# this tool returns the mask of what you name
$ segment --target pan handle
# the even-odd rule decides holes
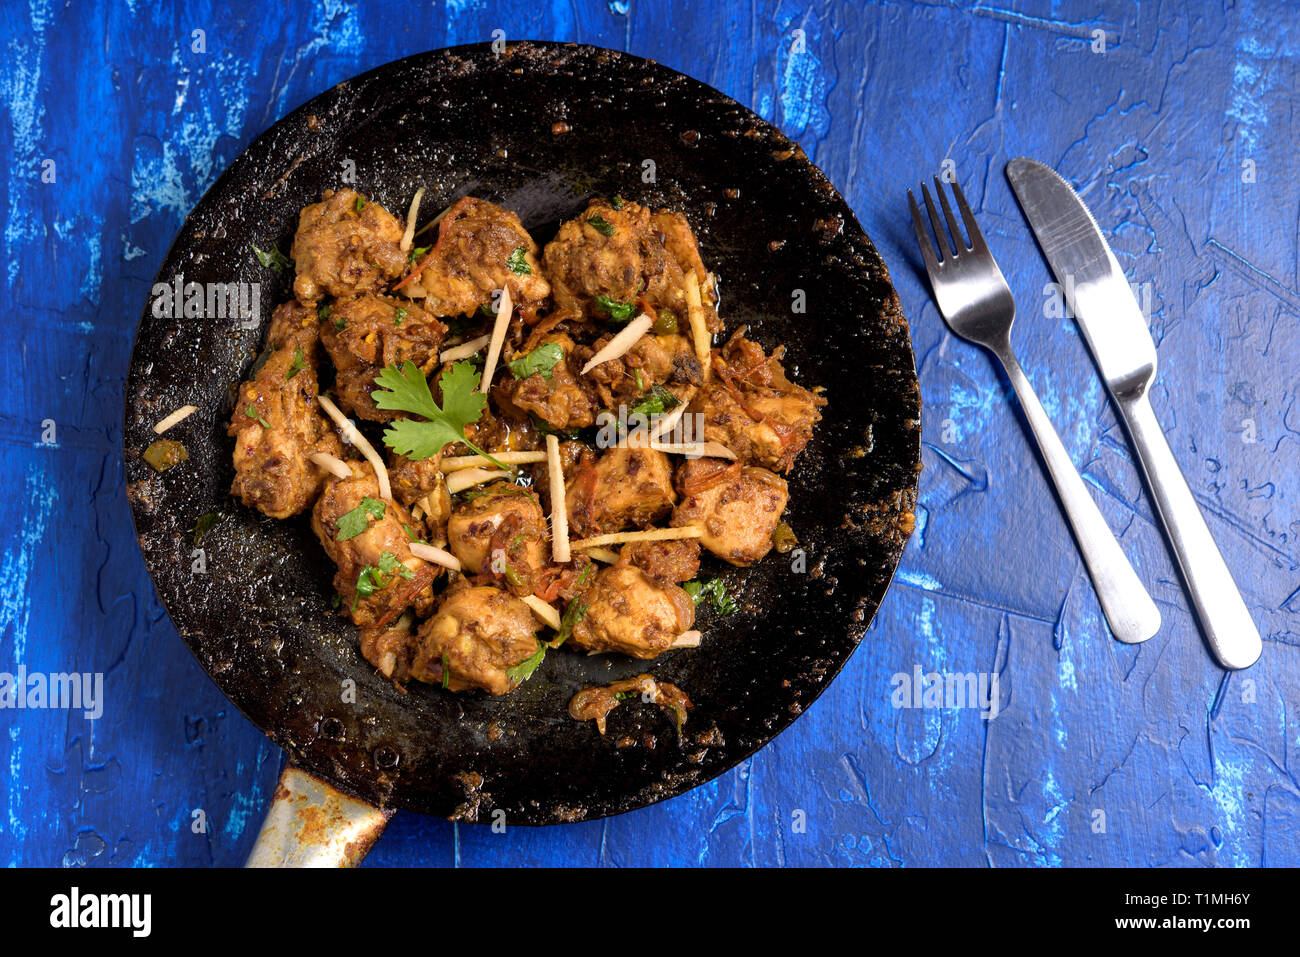
[[[284,768],[257,839],[246,862],[245,867],[355,867],[361,862],[382,834],[394,812],[376,807],[348,795],[290,762]]]

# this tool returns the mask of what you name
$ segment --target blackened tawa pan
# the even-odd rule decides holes
[[[140,321],[125,392],[124,453],[130,503],[148,570],[178,632],[222,691],[302,768],[371,804],[472,821],[542,824],[616,814],[679,794],[734,766],[791,723],[831,681],[860,641],[886,590],[911,527],[919,461],[920,399],[908,329],[882,260],[842,198],[796,144],[751,112],[708,86],[645,59],[587,46],[518,42],[495,54],[489,45],[458,46],[397,61],[330,89],[277,123],[232,164],[189,216],[162,265],[156,283],[258,283],[259,322],[227,317],[157,318],[152,296]],[[466,193],[515,209],[541,244],[594,194],[616,195],[685,212],[698,234],[705,263],[719,275],[727,333],[743,322],[766,348],[783,342],[796,381],[825,387],[829,404],[814,439],[792,472],[788,520],[805,554],[773,555],[754,568],[706,567],[739,596],[740,610],[726,619],[702,612],[703,645],[648,664],[613,655],[551,654],[529,682],[500,699],[415,684],[403,695],[361,658],[354,627],[331,608],[333,570],[303,517],[272,521],[230,499],[232,441],[225,434],[235,388],[256,359],[273,306],[291,297],[292,275],[263,267],[250,247],[288,251],[299,208],[349,184],[401,216],[418,186],[425,186],[425,218]],[[578,689],[646,671],[681,686],[695,703],[681,738],[657,707],[628,701],[611,714],[607,736],[567,716],[566,703]],[[186,403],[200,410],[167,435],[185,442],[189,459],[159,476],[142,460],[157,421]],[[204,572],[196,573],[192,527],[214,509],[223,517],[202,539]]]

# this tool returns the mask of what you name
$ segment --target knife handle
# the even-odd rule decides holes
[[[1115,638],[1126,643],[1143,642],[1159,631],[1161,620],[1159,612],[1096,505],[1016,358],[1008,346],[999,355],[1019,400],[1061,501],[1088,570],[1100,603]]]
[[[1199,619],[1215,657],[1226,669],[1245,669],[1256,662],[1262,651],[1262,640],[1241,595],[1199,509],[1151,407],[1146,390],[1120,402],[1140,462]]]

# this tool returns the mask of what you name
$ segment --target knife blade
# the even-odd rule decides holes
[[[1097,223],[1074,189],[1049,166],[1024,157],[1011,160],[1005,172],[1043,253],[1057,280],[1125,424],[1210,649],[1225,669],[1250,667],[1260,656],[1263,642],[1170,448],[1149,402],[1149,389],[1156,372],[1156,349],[1145,320],[1126,278]]]

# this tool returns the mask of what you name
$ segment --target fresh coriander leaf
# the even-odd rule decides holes
[[[682,587],[692,598],[698,607],[702,602],[707,601],[717,613],[724,616],[729,615],[737,610],[738,604],[735,598],[727,594],[725,583],[720,579],[714,579],[707,582],[695,581],[686,582]]]
[[[396,307],[394,321],[394,325],[400,325],[404,318],[408,315],[408,311],[404,308],[399,306],[400,307]]]
[[[271,428],[270,424],[260,415],[255,404],[251,402],[244,411],[245,416],[251,418],[255,419],[265,428]]]
[[[681,400],[669,390],[660,384],[655,384],[648,392],[638,398],[628,409],[628,415],[640,414],[645,416],[660,415],[675,408],[681,404]]]
[[[293,261],[282,254],[276,246],[272,246],[270,250],[262,250],[254,245],[250,244],[260,263],[264,267],[270,268],[278,273],[289,267],[293,267]]]
[[[413,529],[403,522],[402,527],[409,541],[413,543],[429,544],[417,536]]]
[[[545,657],[547,645],[539,640],[535,653],[517,665],[506,670],[507,677],[513,683],[520,683],[528,679],[534,673]]]
[[[588,605],[575,599],[568,604],[561,619],[561,624],[555,638],[550,642],[551,647],[560,647],[572,634],[573,628],[581,621],[587,611]]]
[[[507,364],[511,373],[516,380],[526,379],[535,374],[541,374],[545,380],[553,379],[553,369],[564,357],[563,347],[558,342],[548,342]]]
[[[398,562],[395,555],[389,551],[383,551],[380,556],[378,566],[367,565],[359,572],[352,607],[355,611],[358,598],[367,597],[377,591],[386,588],[392,581],[392,574],[395,570],[404,579],[414,578],[414,573],[405,565]]]
[[[622,210],[625,200],[619,195],[612,196],[610,203],[611,207],[616,210]]]
[[[614,227],[599,214],[595,214],[588,218],[587,222],[600,233],[607,237],[613,236],[614,231]]]
[[[360,213],[366,205],[366,201],[362,196],[358,195],[355,200],[354,207],[356,212]]]
[[[286,380],[291,380],[300,372],[305,368],[305,358],[301,348],[295,348],[292,362],[286,373]]]
[[[425,420],[395,419],[384,433],[385,444],[391,449],[412,459],[430,458],[450,443],[462,442],[476,453],[486,457],[501,469],[513,471],[465,438],[465,427],[479,419],[487,405],[487,397],[478,391],[480,373],[468,362],[454,362],[440,380],[443,402],[441,408],[434,400],[425,376],[414,363],[407,361],[400,367],[388,366],[374,378],[380,388],[370,393],[378,409],[409,412]]]
[[[354,612],[359,599],[370,595],[378,588],[383,587],[376,582],[377,569],[373,566],[367,565],[359,572],[355,588],[355,592],[351,607]]]
[[[519,275],[528,275],[532,272],[531,268],[526,259],[526,247],[519,247],[513,251],[507,260],[507,266],[515,273]]]
[[[220,511],[213,511],[204,514],[199,517],[191,531],[193,536],[193,544],[197,547],[202,539],[217,523],[221,517]]]
[[[347,322],[346,317],[338,317],[333,320],[334,327],[340,331],[346,328]]]
[[[369,516],[380,520],[385,514],[385,503],[369,497],[363,497],[360,504],[356,507],[340,516],[336,521],[336,541],[346,541],[359,535],[369,528]]]
[[[414,264],[425,256],[432,247],[430,246],[426,246],[422,247],[413,247],[408,257],[408,262]]]
[[[392,551],[383,551],[380,557],[378,567],[379,572],[384,575],[390,575],[395,571],[404,579],[412,579],[415,575],[404,563],[400,563]],[[384,587],[381,583],[380,587]]]
[[[602,294],[595,296],[596,305],[602,311],[607,314],[610,319],[619,322],[623,322],[632,318],[635,311],[635,302],[622,302]]]

